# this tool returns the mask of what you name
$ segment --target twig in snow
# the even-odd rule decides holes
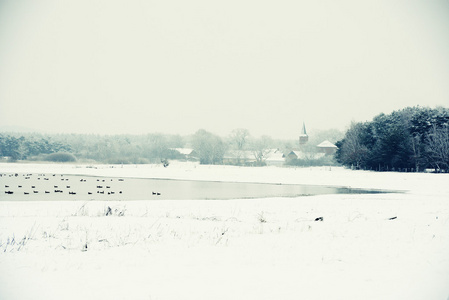
[[[217,241],[215,245],[217,245],[221,240],[225,234],[228,230],[230,228],[226,228],[226,230],[222,231],[221,235]]]
[[[85,209],[86,204],[90,201],[86,201],[78,210],[74,215],[73,213],[73,216],[77,216],[81,213],[82,216],[86,216],[87,213]]]
[[[267,221],[264,217],[264,213],[262,212],[258,215],[258,219],[260,223],[266,223]]]

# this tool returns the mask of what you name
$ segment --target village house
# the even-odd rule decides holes
[[[284,165],[285,161],[285,157],[283,153],[278,149],[273,149],[267,156],[265,162],[267,166],[280,166]]]
[[[198,157],[194,149],[188,148],[173,148],[171,149],[176,151],[185,157],[185,159],[190,160],[197,160],[198,158]]]
[[[240,165],[252,165],[256,163],[256,159],[252,151],[246,150],[230,150],[225,153],[223,157],[223,164]]]
[[[336,151],[338,148],[337,146],[330,142],[326,140],[324,141],[318,145],[317,146],[318,150],[320,153],[324,153],[326,155],[333,155]]]
[[[284,155],[286,161],[291,161],[299,159],[299,160],[304,159],[317,159],[325,156],[329,156],[334,154],[338,148],[338,147],[327,140],[323,141],[323,142],[316,146],[316,152],[311,149],[307,151],[305,146],[309,141],[309,137],[306,130],[305,124],[303,121],[303,125],[299,137],[299,147],[295,148],[287,149]]]

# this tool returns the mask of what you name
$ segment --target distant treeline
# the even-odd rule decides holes
[[[227,163],[241,165],[247,165],[243,157],[247,152],[252,157],[254,165],[265,165],[266,157],[276,149],[287,152],[297,146],[297,140],[277,140],[267,136],[253,137],[247,129],[234,129],[227,137],[221,137],[203,129],[198,130],[195,134],[187,136],[160,134],[130,135],[102,135],[80,134],[50,134],[28,133],[0,133],[0,155],[4,160],[13,161],[21,160],[38,161],[70,162],[72,161],[108,163],[115,164],[131,164],[158,163],[176,159],[192,159],[192,156],[186,156],[175,150],[175,148],[187,148],[192,149],[194,154],[193,158],[197,160],[202,164],[220,164]],[[326,139],[335,142],[342,137],[343,133],[334,129],[317,132],[310,138],[307,151],[312,152],[316,151],[316,145]],[[296,162],[300,166],[313,165],[322,162],[307,158]],[[242,160],[237,159],[233,162],[225,161],[226,153],[242,155]]]
[[[417,106],[395,111],[390,114],[380,114],[371,121],[362,123],[352,123],[341,141],[337,142],[338,149],[336,155],[337,161],[346,166],[361,169],[385,171],[421,171],[428,168],[447,172],[449,168],[449,108],[439,107],[434,109]]]
[[[173,159],[179,157],[179,152],[170,149],[184,146],[181,136],[171,135],[154,134],[142,135],[114,135],[108,136],[100,135],[78,134],[56,134],[52,135],[32,134],[10,134],[0,134],[0,155],[13,161],[18,160],[55,161],[72,161],[77,160],[110,163],[143,163],[160,162],[161,159]]]
[[[73,161],[94,162],[117,164],[133,164],[156,163],[173,159],[183,159],[187,157],[174,149],[187,147],[195,150],[197,160],[204,164],[223,164],[223,156],[228,149],[233,149],[236,137],[224,138],[201,129],[193,135],[185,137],[178,135],[157,134],[135,135],[100,135],[78,134],[58,134],[46,135],[35,133],[31,134],[17,133],[0,134],[0,156],[10,161],[24,160],[35,161],[44,161],[67,162]],[[239,128],[238,132],[244,131],[245,135],[240,142],[246,144],[249,139],[249,131]],[[269,138],[261,147],[272,147],[277,143]],[[258,142],[261,139],[254,139]]]

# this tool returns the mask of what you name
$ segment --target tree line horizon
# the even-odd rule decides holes
[[[7,157],[9,161],[40,161],[102,163],[119,164],[134,164],[157,163],[170,160],[187,159],[174,148],[189,148],[194,149],[200,164],[223,164],[224,154],[230,151],[237,155],[245,151],[253,153],[257,165],[262,166],[269,153],[275,148],[285,152],[294,149],[299,150],[298,139],[274,139],[268,136],[253,137],[247,129],[237,127],[225,138],[202,129],[191,135],[163,134],[157,133],[136,135],[128,134],[109,135],[87,134],[52,134],[30,133],[0,133],[0,157]],[[387,115],[382,113],[374,117],[372,121],[360,122],[352,122],[346,132],[335,129],[317,131],[309,136],[309,142],[301,147],[301,151],[307,154],[303,158],[289,161],[285,164],[301,166],[328,165],[342,165],[350,168],[383,171],[421,171],[428,168],[447,171],[449,167],[449,109],[442,107],[433,108],[416,106],[395,111]],[[317,159],[312,155],[317,152],[316,145],[327,139],[338,146],[335,156]]]
[[[274,149],[295,149],[299,146],[297,139],[274,139],[269,136],[253,137],[248,129],[238,128],[233,130],[224,138],[201,128],[191,135],[183,136],[176,134],[168,134],[154,133],[137,135],[133,134],[102,135],[96,134],[53,134],[31,133],[0,133],[0,157],[8,157],[8,161],[41,161],[72,162],[76,161],[90,163],[131,164],[158,163],[162,161],[181,159],[187,159],[174,148],[190,148],[194,150],[201,164],[222,164],[225,152],[232,152],[240,156],[245,151],[251,152],[256,161],[256,165],[264,165],[264,161],[269,153]],[[309,144],[305,149],[309,152],[315,152],[314,146],[326,139],[335,142],[343,136],[343,132],[335,129],[317,131],[312,137]]]

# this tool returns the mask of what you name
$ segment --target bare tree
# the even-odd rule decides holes
[[[415,134],[417,135],[410,135],[411,149],[413,152],[413,156],[412,154],[411,158],[414,162],[415,166],[415,172],[419,172],[421,167],[422,153],[421,148],[423,147],[423,143],[421,141],[422,139],[420,134]]]
[[[241,128],[237,128],[239,129],[234,129],[231,133],[229,137],[229,143],[232,149],[234,149],[233,153],[236,157],[237,163],[240,164],[242,163],[242,160],[245,156],[245,149],[247,148],[248,140],[250,136],[249,130]]]
[[[249,131],[247,129],[239,128],[233,130],[230,135],[231,143],[237,150],[243,150],[245,149],[247,145],[248,139],[250,135]]]
[[[253,141],[252,146],[252,151],[254,156],[256,160],[257,165],[263,165],[265,164],[265,160],[268,158],[268,154],[270,154],[272,150],[272,148],[273,140],[268,136],[262,136],[262,137]]]
[[[427,149],[431,162],[435,168],[440,170],[442,169],[449,170],[449,127],[445,126],[441,128],[437,128],[434,124],[430,133],[427,137]]]

